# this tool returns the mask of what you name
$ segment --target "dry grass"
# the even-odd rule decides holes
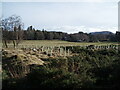
[[[25,40],[23,41],[19,44],[19,46],[23,46],[28,47],[26,46],[30,47],[28,46],[32,47],[30,46],[37,46],[35,47],[42,46],[58,46],[56,47],[61,46],[80,46],[93,45],[112,45],[110,44],[118,45],[117,41],[116,43],[114,42],[70,42],[66,41],[54,40]],[[11,43],[9,43],[9,45],[14,45]]]

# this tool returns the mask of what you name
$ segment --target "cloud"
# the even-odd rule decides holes
[[[117,14],[118,10],[116,9],[117,5],[116,3],[100,3],[95,4],[83,3],[4,3],[3,6],[4,10],[3,11],[3,15],[8,16],[15,13],[18,15],[20,15],[22,18],[26,28],[30,25],[32,25],[37,29],[42,30],[43,28],[50,31],[60,31],[70,33],[76,33],[80,31],[86,32],[103,31],[109,31],[116,32],[117,30],[117,19],[118,21]],[[103,1],[103,0],[85,0],[85,1],[92,2],[94,1],[99,2],[103,2]],[[105,26],[103,27],[96,27],[98,26]],[[107,1],[109,0],[104,0],[104,1]],[[27,10],[27,14],[26,12]]]
[[[3,2],[118,2],[120,0],[0,0]]]
[[[93,32],[106,31],[110,31],[114,33],[119,30],[118,29],[117,27],[110,27],[112,28],[108,27],[97,27],[95,28],[88,28],[89,30],[89,32]]]
[[[110,7],[113,8],[117,9],[119,7],[116,5]]]
[[[112,28],[108,27],[93,27],[79,26],[60,26],[58,27],[55,26],[51,27],[45,28],[46,30],[51,31],[60,31],[70,33],[77,33],[81,31],[87,33],[93,32],[106,31],[110,31],[114,33],[119,30],[116,28],[118,27],[110,27]]]
[[[80,1],[89,2],[118,2],[120,0],[82,0]]]
[[[86,27],[84,26],[58,26],[60,27],[52,26],[54,27],[50,27],[46,28],[46,30],[51,31],[60,31],[68,33],[76,33],[82,31],[87,32],[86,29]]]

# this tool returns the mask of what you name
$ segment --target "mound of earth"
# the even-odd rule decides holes
[[[26,54],[27,53],[22,50],[2,50],[2,55],[3,63],[7,63],[8,62],[15,63],[13,62],[12,62],[14,59],[15,62],[16,64],[18,62],[25,63],[27,65],[35,64],[39,65],[43,65],[44,63],[44,61],[43,61],[38,57],[36,55]]]

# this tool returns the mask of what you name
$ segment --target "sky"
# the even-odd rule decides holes
[[[38,0],[35,2],[29,0],[28,2],[9,2],[6,0],[4,0],[2,4],[2,14],[3,18],[6,18],[10,16],[15,14],[16,15],[21,16],[22,20],[24,24],[25,29],[27,29],[28,26],[32,25],[35,29],[39,29],[40,30],[44,29],[48,31],[60,31],[70,33],[76,33],[80,31],[86,32],[86,33],[98,31],[110,31],[114,33],[118,30],[118,0],[82,0],[78,2],[78,0],[72,1],[71,0],[66,2],[61,2],[58,0],[58,2],[56,2],[53,0],[50,3],[49,0],[44,0],[47,2],[40,1],[42,2],[38,2]]]

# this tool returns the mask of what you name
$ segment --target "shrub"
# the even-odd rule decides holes
[[[80,50],[75,52],[79,54],[70,57],[64,58],[50,58],[46,60],[47,64],[40,66],[35,65],[31,66],[31,71],[26,77],[19,79],[14,79],[6,78],[4,81],[3,85],[8,87],[23,88],[53,88],[51,89],[60,88],[68,88],[72,89],[85,88],[112,88],[119,87],[120,80],[119,76],[120,68],[120,62],[119,58],[120,58],[119,52],[118,52],[114,50],[98,50],[94,51],[85,49],[83,49],[76,47],[76,50]]]

